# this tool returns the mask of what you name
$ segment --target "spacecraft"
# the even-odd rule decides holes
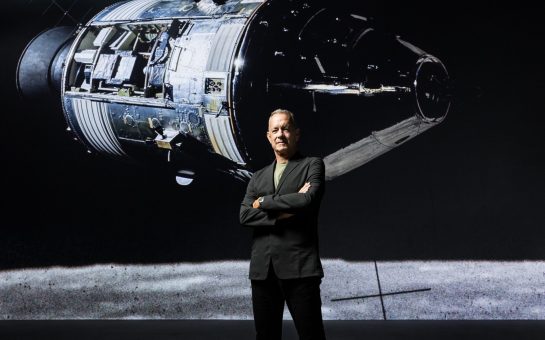
[[[269,113],[278,107],[294,111],[302,131],[301,147],[306,154],[322,156],[326,165],[326,179],[331,180],[402,144],[444,120],[450,108],[447,70],[439,59],[395,35],[385,33],[374,27],[373,21],[356,10],[339,6],[330,1],[286,0],[135,0],[117,2],[98,13],[86,24],[79,27],[55,27],[40,34],[29,43],[20,59],[17,72],[17,86],[24,98],[59,97],[69,132],[91,152],[122,159],[134,159],[146,162],[160,160],[173,166],[178,184],[188,185],[201,170],[212,169],[226,172],[240,179],[248,179],[253,171],[271,162],[274,157],[265,137]]]

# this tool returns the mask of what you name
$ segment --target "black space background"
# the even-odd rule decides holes
[[[453,260],[468,259],[491,260],[545,259],[545,143],[544,124],[545,59],[544,46],[545,27],[540,10],[529,1],[501,4],[494,2],[393,2],[367,1],[361,4],[363,14],[375,17],[381,26],[440,58],[446,65],[456,85],[454,104],[445,122],[395,150],[344,176],[328,183],[320,217],[321,257],[353,260],[401,260],[408,259]],[[18,58],[27,42],[42,30],[57,23],[63,13],[52,7],[42,16],[50,1],[7,1],[3,6],[1,74],[2,89],[1,154],[1,204],[0,269],[117,262],[130,263],[157,263],[249,258],[250,231],[238,225],[238,211],[245,187],[227,177],[220,175],[205,179],[188,188],[176,187],[173,179],[158,168],[119,163],[89,155],[65,133],[60,109],[49,106],[33,106],[20,100],[15,89],[15,71]],[[113,1],[95,1],[79,0],[69,13],[80,19],[90,9],[93,14]],[[67,8],[71,1],[58,1]]]

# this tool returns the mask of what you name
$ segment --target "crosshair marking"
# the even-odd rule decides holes
[[[416,289],[412,290],[401,291],[386,293],[382,293],[380,281],[377,264],[376,259],[374,262],[375,270],[379,292],[379,294],[366,295],[353,297],[349,297],[332,299],[330,301],[334,302],[339,301],[344,301],[348,300],[361,299],[379,297],[381,302],[381,306],[384,320],[387,320],[386,311],[384,304],[383,297],[386,296],[405,294],[412,293],[427,291],[431,291],[431,288]]]
[[[79,22],[70,12],[79,1],[80,0],[74,0],[68,8],[63,7],[60,1],[54,0],[50,0],[50,2],[46,9],[43,11],[42,16],[46,16],[46,13],[50,12],[50,9],[55,7],[63,14],[54,26],[55,27],[62,23],[65,18],[70,19],[73,23],[77,25],[81,25],[83,21],[85,21],[88,15],[94,7],[90,7],[87,11],[81,18]],[[27,4],[27,6],[31,4],[34,0],[30,0]]]

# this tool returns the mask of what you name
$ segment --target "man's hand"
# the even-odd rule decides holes
[[[258,209],[260,207],[259,198],[258,198],[256,199],[255,199],[252,205],[253,208]]]
[[[306,193],[310,187],[311,186],[310,182],[306,182],[302,188],[297,192],[302,193]]]

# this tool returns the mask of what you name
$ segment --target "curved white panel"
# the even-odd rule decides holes
[[[84,136],[97,151],[117,156],[126,156],[113,130],[106,103],[93,101],[84,99],[74,98],[72,101],[74,112],[79,126]]]
[[[99,20],[104,22],[113,21],[133,20],[138,18],[141,14],[162,0],[138,0],[134,1],[131,1],[116,8]]]
[[[233,137],[233,134],[231,130],[230,119],[228,116],[219,116],[206,114],[205,119],[207,130],[214,149],[218,153],[240,164],[245,164],[239,152]]]

